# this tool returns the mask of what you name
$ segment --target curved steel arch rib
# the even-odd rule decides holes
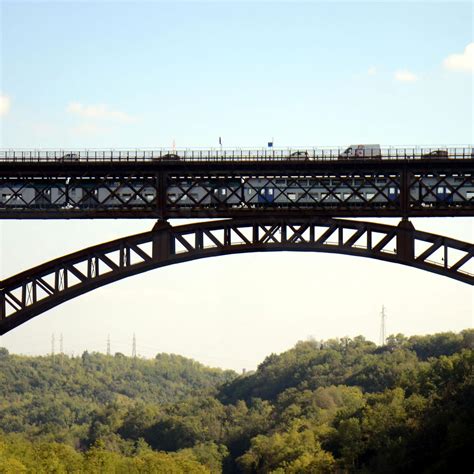
[[[357,221],[300,217],[249,220],[223,220],[172,227],[167,222],[158,222],[152,231],[123,238],[81,250],[30,269],[0,282],[0,335],[5,333],[32,318],[70,299],[120,279],[160,267],[196,259],[236,253],[263,251],[305,251],[328,252],[373,258],[414,267],[446,276],[473,285],[474,275],[467,270],[474,256],[474,248],[472,244],[441,236],[415,230],[410,222],[402,221],[396,226]]]

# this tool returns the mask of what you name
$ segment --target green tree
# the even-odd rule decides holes
[[[268,436],[260,435],[252,439],[250,449],[237,460],[243,471],[250,473],[256,472],[265,473],[299,473],[303,472],[328,473],[333,471],[335,464],[333,456],[323,450],[313,431],[305,428],[301,431],[294,429],[288,432],[275,434]]]

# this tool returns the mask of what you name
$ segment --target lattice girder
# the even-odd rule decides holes
[[[237,219],[216,221],[172,227],[164,222],[159,222],[152,231],[127,237],[85,249],[30,269],[0,282],[0,335],[51,308],[82,294],[117,280],[156,268],[200,258],[244,252],[263,251],[304,251],[329,252],[373,258],[414,267],[446,276],[468,284],[474,284],[474,248],[472,244],[441,236],[415,230],[409,221],[401,221],[398,227],[367,222],[309,217],[286,217],[253,220]]]
[[[320,165],[309,162],[293,163],[286,166],[268,163],[258,168],[244,163],[207,166],[191,163],[175,163],[168,168],[158,165],[128,166],[124,168],[108,166],[94,167],[79,163],[74,166],[60,168],[58,164],[29,171],[13,170],[0,175],[0,218],[67,218],[144,217],[161,219],[194,217],[252,217],[303,213],[329,217],[374,216],[398,217],[474,215],[474,190],[473,167],[470,162],[440,164],[431,163],[424,168],[419,164],[409,162],[395,163],[378,162],[369,164],[351,161]]]

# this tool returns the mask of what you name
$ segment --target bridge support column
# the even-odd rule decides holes
[[[170,231],[172,227],[167,221],[159,220],[152,229],[153,233],[152,246],[152,250],[153,260],[157,261],[165,259],[169,257],[172,252],[171,243],[172,245]]]
[[[406,261],[410,261],[414,259],[415,251],[414,253],[415,235],[415,229],[412,223],[407,219],[402,219],[397,227],[397,254],[402,260]]]
[[[407,219],[409,214],[410,196],[410,186],[413,178],[411,173],[405,168],[401,171],[400,180],[400,197],[399,195],[400,203],[400,208],[403,219]]]
[[[160,171],[156,178],[156,183],[157,196],[156,200],[157,208],[157,212],[160,219],[164,220],[166,219],[167,195],[167,186],[168,176],[164,171]]]

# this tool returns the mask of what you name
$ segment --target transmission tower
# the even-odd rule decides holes
[[[135,332],[133,335],[132,355],[133,356],[131,357],[136,358],[136,341]]]
[[[107,340],[107,352],[106,352],[109,357],[111,354],[110,337],[110,335],[108,335]]]
[[[385,345],[386,334],[385,330],[386,331],[385,325],[386,319],[385,307],[383,306],[382,305],[381,317],[380,336],[380,341],[379,341],[381,346]]]
[[[60,354],[63,355],[63,335],[61,332],[60,337]]]
[[[54,359],[55,351],[55,338],[54,333],[52,333],[51,340],[51,355]]]

